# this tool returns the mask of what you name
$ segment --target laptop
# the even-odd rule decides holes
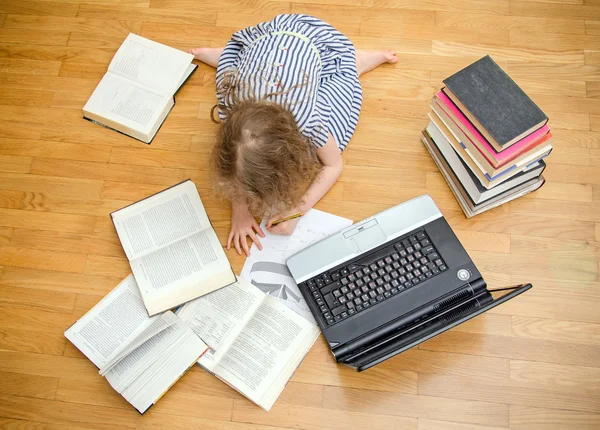
[[[494,290],[488,289],[485,280],[455,235],[430,196],[423,195],[377,214],[340,231],[300,251],[287,259],[286,263],[333,353],[336,361],[363,371],[517,296],[531,288],[531,283]]]

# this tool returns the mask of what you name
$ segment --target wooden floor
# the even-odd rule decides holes
[[[464,430],[600,429],[600,0],[310,0],[306,3],[220,0],[51,0],[0,0],[0,427],[13,429],[120,428],[274,429],[285,428]],[[143,418],[110,388],[91,363],[63,338],[63,331],[130,272],[108,213],[188,177],[194,179],[222,242],[229,229],[229,207],[212,197],[207,158],[216,129],[208,117],[214,101],[214,70],[202,65],[181,91],[174,109],[151,147],[82,120],[81,109],[129,31],[183,49],[199,46],[223,46],[233,31],[289,11],[316,15],[332,23],[363,49],[396,48],[400,59],[396,65],[383,67],[363,77],[364,105],[357,131],[344,155],[345,168],[341,179],[316,208],[358,220],[425,192],[432,196],[493,288],[525,281],[534,283],[533,291],[360,375],[334,363],[323,339],[319,339],[269,414],[263,411],[203,371],[195,367]],[[547,184],[538,192],[467,221],[419,139],[420,132],[427,124],[428,102],[444,78],[488,52],[521,85],[551,118],[555,148],[548,160]],[[229,252],[235,270],[241,269],[243,259]]]

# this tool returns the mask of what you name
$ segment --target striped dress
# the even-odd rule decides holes
[[[362,102],[362,90],[358,77],[354,46],[346,37],[330,25],[314,17],[296,14],[277,15],[273,20],[235,32],[226,46],[219,60],[216,77],[218,90],[226,77],[235,80],[238,89],[237,98],[243,100],[256,100],[277,92],[283,93],[271,95],[266,99],[290,109],[295,118],[300,132],[317,148],[324,146],[330,132],[341,151],[345,149],[356,128]],[[231,95],[217,92],[220,105],[230,107],[233,103]],[[224,111],[219,111],[221,119],[225,119]]]

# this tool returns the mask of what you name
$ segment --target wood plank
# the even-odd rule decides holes
[[[0,57],[0,72],[10,74],[52,75],[57,76],[60,69],[60,62],[54,61],[47,61]],[[2,31],[0,28],[0,39],[1,41]]]
[[[66,46],[69,37],[69,33],[65,31],[46,31],[24,32],[22,30],[14,28],[0,28],[0,43],[4,44],[7,43],[24,44],[47,45],[51,45]]]
[[[56,389],[56,393],[55,400],[70,404],[77,404],[108,407],[117,409],[126,410],[131,409],[131,405],[104,380],[100,379],[93,382],[89,381],[83,382],[76,379],[61,378]]]
[[[41,132],[41,138],[44,140],[76,143],[96,145],[110,145],[140,148],[141,143],[129,137],[100,126],[96,125],[84,120],[78,125],[72,125],[66,130],[63,128],[59,129],[52,127],[44,127]],[[191,136],[187,134],[171,133],[163,133],[161,128],[161,132],[158,133],[152,143],[152,148],[163,150],[185,151],[189,150],[190,146]],[[60,93],[61,97],[68,97],[70,93]],[[73,104],[68,106],[73,109]]]
[[[514,336],[525,338],[531,338],[555,341],[560,342],[573,342],[581,344],[600,345],[600,324],[584,323],[571,321],[513,316],[512,319],[512,331]]]
[[[28,211],[24,211],[13,209],[0,209],[0,225],[5,227],[24,228],[65,232],[78,233],[92,233],[94,227],[95,221],[94,217],[78,215],[62,214],[39,213]]]
[[[583,393],[552,391],[542,389],[538,387],[532,388],[528,385],[513,381],[491,381],[487,383],[479,382],[473,382],[460,378],[439,376],[435,378],[429,378],[419,383],[419,393],[425,395],[435,395],[448,398],[487,402],[510,403],[536,407],[541,404],[549,408],[576,410],[586,412],[596,412],[600,397]]]
[[[60,178],[38,175],[34,175],[11,173],[0,173],[0,189],[5,190],[44,193],[68,197],[78,197],[85,196],[89,198],[99,198],[102,185],[102,181],[95,180],[64,178]]]
[[[17,29],[54,32],[63,30],[66,26],[70,32],[85,33],[94,33],[99,36],[99,35],[114,37],[120,36],[125,37],[131,32],[139,33],[141,29],[141,22],[133,21],[102,20],[93,18],[75,17],[51,16],[16,15],[9,15],[5,23],[4,27],[8,29]]]
[[[600,221],[600,205],[596,203],[582,203],[574,202],[568,205],[552,200],[530,199],[518,199],[510,203],[510,212],[516,214],[531,214],[542,213],[550,218],[574,219],[584,221],[592,221],[596,222]]]
[[[553,3],[546,4],[537,2],[510,0],[510,15],[517,16],[526,16],[550,18],[559,17],[567,19],[600,19],[600,7],[581,5],[576,5]]]
[[[583,130],[585,131],[590,130],[590,116],[586,114],[582,114],[561,112],[555,114],[551,112],[545,112],[551,119],[549,122],[553,130],[559,129],[574,130]]]
[[[140,167],[129,164],[102,163],[79,161],[67,161],[62,157],[56,157],[64,159],[35,159],[32,168],[32,173],[42,175],[62,177],[81,178],[108,181],[152,184],[170,186],[185,179],[183,171],[179,169],[146,166]]]
[[[474,333],[463,333],[456,331],[449,331],[420,345],[420,349],[488,356],[494,357],[546,362],[559,364],[595,367],[595,357],[600,351],[600,347],[593,345],[585,345],[567,342],[561,342],[542,340],[530,338],[525,339],[507,336],[496,336]],[[419,380],[419,394],[424,385]],[[505,403],[508,403],[501,400],[490,400]],[[573,405],[575,410],[581,410]],[[457,381],[461,378],[453,378]]]
[[[100,80],[106,72],[106,66],[103,64],[92,64],[80,62],[69,61],[67,62],[63,62],[59,70],[58,75],[62,77],[76,78],[93,79]],[[82,94],[82,97],[85,97],[84,104],[88,97],[90,96],[86,94]]]
[[[530,237],[521,235],[511,235],[511,253],[519,255],[535,255],[539,253],[551,253],[553,257],[578,258],[591,260],[600,258],[600,242],[578,241],[563,239]]]
[[[518,30],[531,32],[567,34],[584,34],[586,31],[586,25],[585,21],[581,20],[550,18],[522,17],[516,16],[483,15],[478,13],[471,13],[463,11],[459,12],[452,12],[436,11],[435,20],[436,26],[463,28],[468,29],[475,28],[479,29],[484,28],[488,28],[500,30]]]
[[[560,52],[569,51],[580,49],[593,49],[599,45],[600,41],[600,37],[594,35],[580,34],[562,34],[559,36],[555,34],[545,33],[541,34],[517,29],[511,29],[509,46],[519,47],[529,49],[535,49]]]
[[[600,131],[600,115],[590,115],[590,129],[593,131]]]
[[[563,320],[599,323],[600,317],[594,310],[594,304],[600,295],[597,289],[599,284],[595,282],[580,282],[570,281],[566,289],[564,281],[539,278],[528,277],[523,279],[533,284],[534,288],[522,295],[516,300],[512,300],[492,310],[493,313],[528,317],[547,318]]]
[[[119,239],[90,235],[85,235],[38,230],[16,229],[13,233],[11,241],[11,246],[31,249],[50,250],[83,254],[92,254],[109,256],[124,257],[124,253]]]
[[[1,311],[0,320],[4,329],[13,329],[31,331],[41,333],[49,333],[63,335],[65,328],[70,326],[73,321],[73,317],[70,311],[59,312],[55,309],[48,310],[44,310],[39,307],[28,307],[17,304],[3,303],[0,307]]]
[[[262,410],[258,410],[254,405],[245,400],[235,400],[233,409],[232,421],[270,426],[277,425],[285,427],[310,428],[336,429],[341,426],[346,427],[352,426],[363,427],[369,425],[383,430],[400,428],[409,430],[417,428],[417,420],[403,417],[396,417],[389,415],[380,415],[350,411],[341,411],[286,405],[275,404],[268,414]]]
[[[38,399],[0,395],[0,415],[5,417],[29,420],[63,425],[70,424],[78,424],[97,429],[107,429],[116,427],[123,428],[135,428],[139,417],[133,409],[125,410],[103,407],[81,405]]]
[[[59,381],[58,378],[29,375],[25,375],[16,373],[0,372],[0,376],[3,381],[0,391],[0,395],[8,395],[52,400],[54,398]]]
[[[90,275],[108,277],[117,277],[123,279],[131,273],[131,268],[126,258],[122,257],[118,257],[95,255],[88,255],[84,273]]]
[[[484,213],[474,218],[469,219],[465,219],[463,213],[444,213],[452,228],[459,229],[477,231],[485,231],[495,233],[518,234],[526,234],[535,237],[548,237],[563,238],[575,240],[586,240],[594,238],[593,223],[589,222],[561,219],[554,219],[536,215],[529,216],[517,214],[512,214],[496,212],[492,215],[491,213]]]
[[[9,244],[12,237],[13,231],[14,229],[6,227],[0,227],[0,246],[5,246]]]
[[[592,65],[596,66],[600,65],[600,51],[592,50],[590,51],[584,51],[585,64],[588,65]]]
[[[579,184],[575,183],[571,184],[548,182],[546,182],[543,187],[528,196],[528,199],[558,200],[565,202],[574,202],[591,203],[593,200],[593,186],[589,184]]]
[[[62,355],[65,345],[66,339],[63,334],[54,334],[18,329],[12,329],[8,330],[0,328],[0,348],[7,350],[30,352],[46,355]]]
[[[75,143],[19,139],[2,139],[0,142],[0,154],[13,155],[25,155],[55,159],[107,162],[110,156],[111,146],[105,145],[73,144]],[[42,159],[35,159],[36,163],[53,162],[50,160],[46,160]]]
[[[5,105],[39,106],[50,106],[53,96],[53,92],[49,91],[37,91],[13,89],[11,91],[7,91],[0,94],[0,104]]]
[[[308,384],[318,384],[331,386],[359,388],[367,390],[371,390],[398,392],[416,394],[417,390],[417,373],[405,371],[399,371],[390,361],[381,366],[374,368],[372,372],[364,373],[358,373],[354,370],[344,366],[340,366],[331,362],[326,364],[319,362],[304,362],[297,370],[292,379],[293,381]]]
[[[581,49],[574,49],[566,51],[548,51],[544,49],[538,49],[514,46],[488,45],[474,42],[470,43],[440,40],[432,40],[432,54],[444,56],[477,56],[481,57],[489,54],[494,58],[503,61],[546,61],[556,63],[577,63],[582,64],[584,59],[583,53]]]
[[[38,285],[26,285],[22,288],[0,283],[0,302],[4,305],[8,304],[12,305],[25,306],[28,312],[32,312],[38,309],[63,312],[70,312],[74,309],[75,298],[74,294],[56,291],[50,291],[37,289]],[[5,274],[13,268],[6,268],[2,274],[3,278]]]
[[[179,168],[192,169],[200,169],[208,167],[207,160],[200,157],[190,157],[189,152],[181,152],[157,150],[148,150],[144,148],[123,148],[119,147],[113,149],[110,159],[111,163],[125,164],[142,166]]]
[[[46,15],[69,16],[73,17],[77,15],[79,5],[60,2],[34,1],[25,0],[18,2],[3,2],[0,6],[0,12],[2,13],[18,15]]]
[[[418,430],[497,430],[508,429],[508,427],[486,426],[470,424],[436,420],[423,419],[419,419],[418,424]]]
[[[511,366],[510,376],[511,380],[522,384],[526,384],[534,388],[543,388],[558,391],[585,393],[596,394],[600,385],[600,369],[593,367],[568,366],[536,362],[517,360],[511,360],[510,366]]]
[[[588,98],[600,98],[600,82],[587,82],[586,85],[586,94]]]
[[[519,405],[510,405],[510,428],[517,430],[529,430],[566,429],[576,428],[582,430],[595,430],[600,424],[600,415],[598,414],[574,411],[534,407]]]
[[[0,172],[25,173],[30,173],[31,165],[33,159],[29,156],[0,155]]]
[[[47,212],[89,216],[109,216],[110,213],[129,205],[134,202],[129,201],[105,199],[99,200],[86,200],[67,197],[56,196],[42,193],[26,193],[21,204],[21,209],[25,211]]]
[[[150,8],[133,8],[125,5],[121,6],[114,4],[80,4],[77,16],[84,18],[92,18],[106,20],[131,21],[156,22],[161,22],[174,24],[201,25],[214,25],[216,21],[217,12],[205,10],[200,13],[191,13],[185,8],[178,10]]]
[[[451,400],[432,395],[416,396],[416,395],[352,389],[343,389],[325,386],[324,391],[324,397],[323,408],[349,413],[358,409],[376,415],[389,415],[431,419],[445,419],[443,420],[488,425],[508,425],[508,410],[507,405],[477,401]],[[423,379],[427,380],[436,379],[441,376],[437,375]],[[420,390],[421,381],[419,381],[419,392]]]
[[[76,294],[79,293],[104,296],[120,283],[125,278],[118,276],[114,277],[104,276],[99,276],[77,273],[71,273],[16,267],[6,267],[0,274],[0,284],[12,288],[18,288],[25,293],[27,288],[32,288],[53,292],[59,292]],[[71,311],[73,308],[74,296],[73,295],[69,308]],[[45,303],[43,300],[38,303]]]
[[[0,264],[21,267],[35,268],[45,270],[52,270],[81,273],[84,269],[86,260],[86,256],[82,254],[44,250],[37,250],[25,248],[19,248],[12,246],[4,246],[0,248]]]
[[[556,63],[537,61],[508,61],[507,71],[513,79],[533,79],[541,80],[550,78],[554,79],[584,81],[597,81],[600,77],[600,68],[579,63]]]

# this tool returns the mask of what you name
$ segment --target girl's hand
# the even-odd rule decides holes
[[[264,237],[266,236],[246,206],[233,204],[232,207],[232,215],[231,230],[228,238],[227,249],[230,249],[232,241],[239,255],[242,255],[242,248],[247,256],[251,255],[249,249],[246,238],[248,235],[257,246],[259,250],[262,250],[262,246],[257,236]]]
[[[291,235],[294,231],[301,217],[286,221],[279,224],[273,226],[273,223],[289,216],[302,212],[296,208],[293,208],[288,211],[276,214],[269,218],[267,222],[266,227],[270,233],[284,235]]]

